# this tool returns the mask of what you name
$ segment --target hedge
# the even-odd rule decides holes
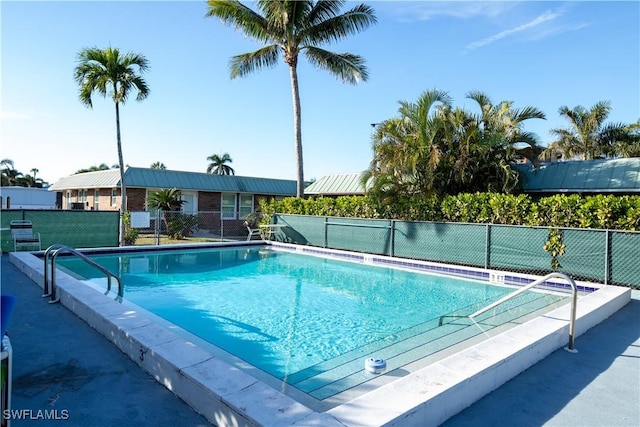
[[[636,231],[640,229],[640,196],[630,196],[598,195],[585,197],[578,195],[555,195],[534,201],[528,194],[515,195],[494,193],[465,193],[454,196],[422,198],[397,199],[391,204],[384,205],[369,196],[314,197],[306,199],[289,197],[278,201],[261,201],[261,210],[265,219],[274,213],[367,218],[377,218],[428,221],[507,224],[512,225],[609,229]]]

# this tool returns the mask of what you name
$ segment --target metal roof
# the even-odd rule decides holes
[[[224,175],[143,168],[127,167],[125,171],[125,183],[127,187],[148,188],[176,188],[180,190],[245,193],[271,195],[296,196],[296,181],[290,180]],[[61,179],[49,188],[53,191],[60,191],[70,189],[111,188],[120,186],[120,174],[118,169],[110,169],[110,170],[91,172],[73,175]]]
[[[640,193],[640,158],[626,158],[622,159],[578,161],[544,163],[535,170],[530,164],[517,166],[518,170],[524,174],[523,190],[528,193],[544,192],[611,193]]]
[[[308,186],[305,190],[305,195],[330,195],[334,196],[345,195],[364,195],[365,190],[361,182],[364,173],[348,173],[346,174],[337,174],[324,176],[317,181]]]

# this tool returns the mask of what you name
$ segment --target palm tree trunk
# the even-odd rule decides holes
[[[293,104],[294,118],[295,153],[297,168],[297,197],[303,197],[304,193],[303,159],[302,148],[301,123],[301,109],[299,91],[297,72],[297,69],[295,65],[290,65],[290,76],[291,80]]]
[[[121,201],[120,211],[119,228],[119,246],[125,246],[125,232],[124,215],[127,205],[126,190],[124,174],[125,174],[122,150],[120,129],[119,108],[119,104],[116,100],[115,104],[116,114],[117,147],[120,175]]]

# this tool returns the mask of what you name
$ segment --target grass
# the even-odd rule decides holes
[[[182,239],[174,239],[170,238],[166,235],[160,235],[160,245],[171,244],[183,244],[187,243],[210,242],[220,242],[224,239],[215,238],[193,237],[185,237]],[[153,245],[157,244],[156,237],[152,234],[140,234],[136,240],[135,245]]]

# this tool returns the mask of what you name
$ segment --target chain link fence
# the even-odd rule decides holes
[[[225,219],[221,211],[204,211],[193,213],[187,213],[179,211],[162,211],[148,212],[131,212],[132,228],[127,232],[128,244],[137,245],[209,242],[236,240],[247,240],[248,230],[242,219]],[[149,219],[140,224],[136,223],[137,213]]]
[[[640,288],[640,232],[610,230],[513,226],[492,224],[448,223],[277,214],[270,220],[278,226],[271,228],[268,238],[293,243],[421,260],[543,275],[555,270],[568,274],[576,279]],[[41,234],[43,249],[54,243],[60,243],[77,248],[118,246],[119,213],[114,211],[26,210],[3,210],[1,220],[2,229],[1,244],[3,252],[14,250],[8,226],[12,219],[26,219],[33,222],[33,229]],[[246,240],[249,232],[243,219],[226,219],[221,211],[204,211],[195,213],[161,212],[131,212],[131,226],[125,235],[128,245],[149,245]],[[146,220],[138,224],[137,213]]]
[[[570,275],[576,279],[640,288],[640,232],[608,230],[536,227],[487,224],[448,223],[346,218],[277,214],[274,221],[282,225],[275,236],[277,240],[335,249],[340,249],[406,258],[541,275],[554,271],[559,271]]]

